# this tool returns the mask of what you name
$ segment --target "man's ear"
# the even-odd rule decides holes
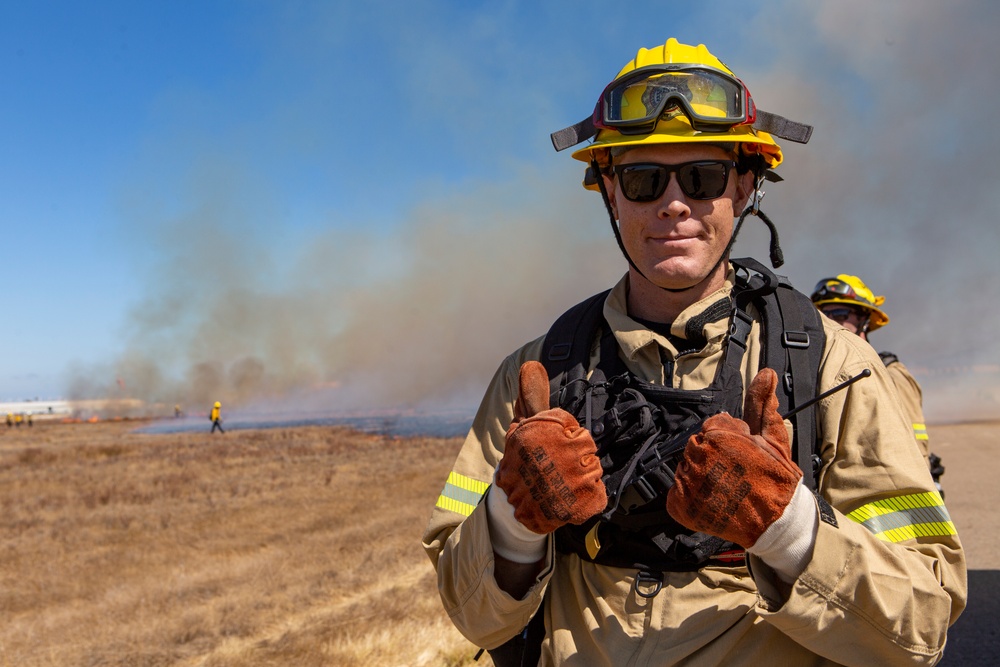
[[[734,211],[743,211],[755,189],[755,182],[753,170],[749,170],[741,174],[737,173],[737,179]]]

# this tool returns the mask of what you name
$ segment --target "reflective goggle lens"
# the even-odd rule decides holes
[[[829,297],[834,298],[841,297],[850,299],[874,306],[875,304],[869,299],[857,293],[851,285],[844,281],[837,279],[826,279],[819,282],[814,290],[813,300],[821,299]]]
[[[815,294],[820,297],[829,296],[843,296],[853,298],[858,298],[852,286],[845,282],[835,279],[827,279],[818,283],[814,290]]]
[[[682,110],[695,125],[730,126],[747,121],[746,89],[738,80],[720,71],[700,67],[672,65],[642,68],[612,83],[601,97],[601,112],[596,119],[598,126],[626,131],[630,128],[648,131],[664,113],[676,109]]]
[[[701,200],[715,199],[723,194],[727,186],[729,173],[736,163],[731,160],[705,160],[673,165],[653,163],[636,163],[616,166],[614,170],[618,178],[621,190],[627,200],[638,202],[648,202],[657,200],[662,196],[669,182],[671,173],[676,173],[679,186],[686,196],[692,199]]]

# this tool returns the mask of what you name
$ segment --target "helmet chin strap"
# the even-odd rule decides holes
[[[733,238],[734,240],[743,221],[748,213],[754,215],[766,225],[770,233],[769,257],[773,268],[778,268],[783,265],[784,261],[776,227],[766,214],[760,209],[760,203],[765,193],[762,188],[765,179],[763,169],[755,170],[755,188],[750,203],[741,216],[734,231]]]
[[[591,166],[608,213],[610,224],[619,247],[631,268],[653,285],[664,291],[672,293],[681,293],[694,289],[709,279],[723,262],[727,260],[745,219],[749,214],[756,215],[770,230],[770,259],[773,267],[778,269],[783,263],[783,254],[780,247],[776,228],[769,218],[760,210],[759,206],[764,194],[762,189],[763,175],[755,173],[755,187],[750,204],[745,208],[734,227],[731,238],[715,263],[703,277],[687,287],[679,288],[667,288],[658,285],[642,272],[630,256],[623,242],[620,231],[600,169],[596,159],[591,159]]]

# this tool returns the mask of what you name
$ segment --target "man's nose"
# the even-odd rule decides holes
[[[685,217],[690,215],[691,211],[687,196],[679,185],[676,174],[671,172],[667,186],[658,201],[658,215],[662,218]]]

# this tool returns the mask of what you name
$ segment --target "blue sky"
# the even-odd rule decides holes
[[[552,149],[547,135],[588,115],[599,91],[640,46],[656,46],[670,37],[707,45],[748,83],[759,106],[818,126],[812,144],[786,148],[785,181],[764,202],[783,233],[789,274],[804,291],[827,273],[859,273],[896,308],[895,347],[920,368],[998,363],[997,346],[984,334],[941,354],[941,334],[922,327],[924,294],[951,286],[980,301],[998,296],[997,287],[967,288],[996,278],[996,196],[990,188],[998,139],[973,129],[990,105],[954,104],[945,93],[955,89],[996,101],[996,76],[970,63],[995,61],[998,11],[988,2],[834,2],[705,2],[681,10],[661,2],[631,2],[624,8],[596,2],[52,2],[6,3],[0,11],[0,278],[7,308],[0,334],[0,400],[99,392],[119,379],[160,401],[210,374],[214,387],[266,376],[275,395],[303,384],[336,385],[348,377],[390,378],[410,369],[416,396],[434,393],[425,384],[480,388],[504,353],[544,331],[551,316],[623,272],[599,202],[579,188],[580,165]],[[539,283],[554,287],[532,309],[510,296]],[[962,254],[963,261],[930,261],[928,250]],[[448,364],[470,369],[464,374],[439,370]],[[761,253],[751,233],[747,252]],[[574,251],[554,258],[560,243]]]

